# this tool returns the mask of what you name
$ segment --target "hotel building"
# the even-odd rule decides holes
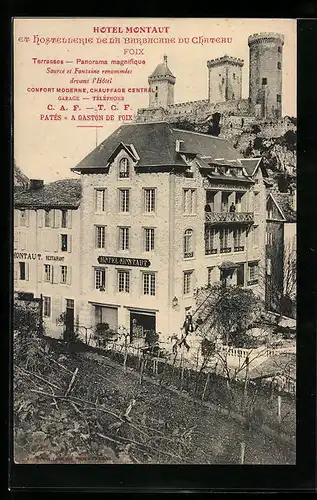
[[[238,154],[226,140],[202,134],[172,128],[167,122],[123,125],[80,162],[73,170],[80,174],[82,187],[81,218],[81,269],[80,324],[91,325],[106,321],[113,329],[120,325],[129,329],[132,341],[140,330],[155,330],[165,337],[179,331],[187,311],[195,311],[194,288],[226,278],[230,283],[251,287],[259,293],[262,288],[259,283],[265,243],[265,188],[260,159],[240,160]],[[233,204],[235,212],[229,210]]]

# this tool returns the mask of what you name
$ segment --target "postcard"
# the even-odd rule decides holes
[[[13,394],[14,460],[16,464],[249,464],[290,465],[296,463],[296,23],[291,19],[84,18],[16,18],[13,22],[13,50],[14,231],[12,257],[14,292],[13,315]]]

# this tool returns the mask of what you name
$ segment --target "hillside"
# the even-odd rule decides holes
[[[214,135],[228,139],[236,149],[240,152],[243,157],[257,157],[262,156],[264,165],[267,169],[268,177],[272,180],[273,188],[277,189],[282,192],[287,192],[291,189],[295,190],[296,182],[296,158],[297,136],[296,128],[297,124],[296,118],[285,117],[284,119],[276,123],[265,120],[259,120],[247,118],[242,118],[234,116],[221,117],[214,115],[203,120],[193,119],[185,119],[181,118],[174,121],[172,125],[178,128]]]

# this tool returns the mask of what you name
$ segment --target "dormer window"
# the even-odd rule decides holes
[[[119,178],[129,178],[129,160],[126,158],[122,158],[119,163]]]

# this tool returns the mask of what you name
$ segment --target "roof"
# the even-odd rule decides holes
[[[167,56],[164,56],[164,62],[157,65],[157,66],[153,72],[149,77],[149,78],[158,77],[170,77],[175,78],[173,74],[167,65]]]
[[[21,192],[14,193],[14,206],[24,208],[57,208],[61,207],[66,208],[79,208],[81,197],[81,183],[80,179],[63,179],[48,184],[44,184],[43,187],[36,189],[31,189]]]
[[[234,149],[227,140],[209,135],[200,133],[182,130],[172,127],[168,122],[151,122],[149,123],[137,123],[121,126],[116,130],[96,148],[85,157],[76,167],[72,168],[73,171],[80,171],[83,169],[105,168],[113,154],[120,144],[131,147],[131,144],[139,157],[137,167],[163,166],[180,166],[187,169],[187,163],[182,159],[182,154],[202,155],[216,159],[221,157],[227,160],[238,160],[238,151]],[[181,152],[176,152],[176,141],[183,141]]]
[[[296,377],[296,354],[286,353],[277,354],[267,358],[266,360],[252,369],[250,369],[249,375],[250,379],[263,378],[273,377],[279,374],[282,375],[289,376],[295,379]]]
[[[242,158],[241,161],[248,174],[248,175],[252,177],[255,173],[260,164],[262,158]]]
[[[285,220],[285,222],[287,222],[291,223],[296,222],[296,212],[293,208],[292,203],[292,196],[288,193],[283,193],[276,191],[278,192],[270,193],[270,196],[277,206],[277,207],[283,216]]]

